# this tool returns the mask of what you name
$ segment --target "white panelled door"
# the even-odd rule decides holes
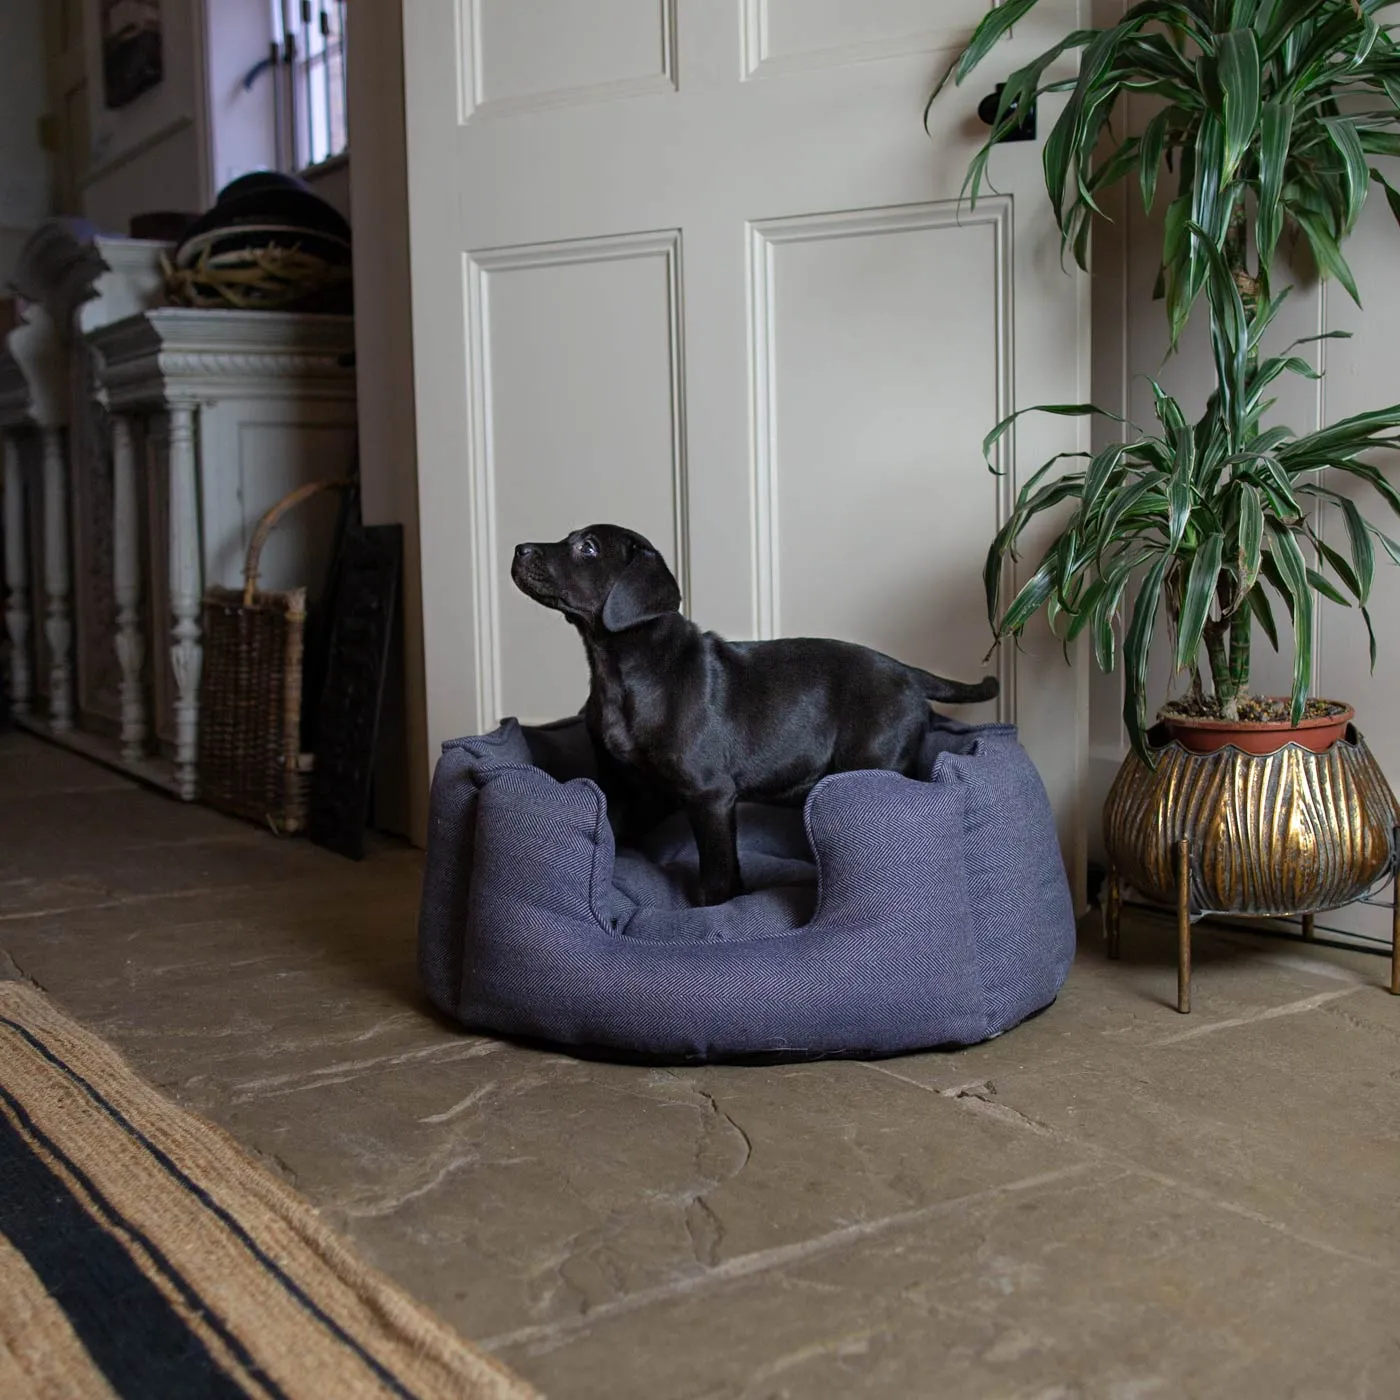
[[[1077,24],[1078,0],[1049,0],[1016,28],[975,84],[939,98],[926,136],[919,117],[930,87],[990,0],[410,0],[404,7],[426,683],[430,743],[493,726],[504,713],[539,720],[577,711],[587,689],[581,646],[568,626],[512,589],[507,570],[516,542],[556,538],[590,521],[617,521],[647,534],[672,561],[693,619],[728,636],[823,635],[857,640],[952,677],[978,678],[990,640],[980,577],[986,549],[1024,474],[1078,438],[1062,419],[1026,426],[1001,478],[984,467],[980,439],[1013,406],[1087,399],[1087,281],[1064,272],[1041,181],[1038,142],[1004,146],[993,168],[1000,193],[971,210],[957,201],[967,162],[984,133],[975,108],[997,78]],[[1067,667],[1058,644],[1047,637],[997,657],[1004,697],[968,717],[1015,719],[1055,798],[1067,853],[1078,867],[1085,740],[1084,667]]]

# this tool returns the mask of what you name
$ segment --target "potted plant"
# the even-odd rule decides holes
[[[1102,449],[1084,469],[1051,476],[1059,458],[1040,468],[1019,492],[1014,510],[990,547],[985,572],[989,612],[997,638],[1017,637],[1041,609],[1067,644],[1089,630],[1098,664],[1107,672],[1116,669],[1121,629],[1126,724],[1135,752],[1150,765],[1155,761],[1147,724],[1148,667],[1160,613],[1165,612],[1175,668],[1190,677],[1186,696],[1162,714],[1186,747],[1209,752],[1228,740],[1262,754],[1291,741],[1324,747],[1344,730],[1352,711],[1337,701],[1308,701],[1315,595],[1360,608],[1375,646],[1368,605],[1378,553],[1400,562],[1400,544],[1365,518],[1358,504],[1318,479],[1329,467],[1365,482],[1382,504],[1400,516],[1400,493],[1363,453],[1400,446],[1400,405],[1356,416],[1308,434],[1263,424],[1271,387],[1284,374],[1319,377],[1293,349],[1260,360],[1256,350],[1284,297],[1278,296],[1247,315],[1234,278],[1216,255],[1209,284],[1217,386],[1194,424],[1177,401],[1152,380],[1156,426]],[[1278,648],[1280,616],[1292,624],[1294,689],[1287,701],[1250,696],[1249,685],[1254,625]],[[1060,526],[1035,571],[1003,611],[1001,595],[1002,566],[1039,516],[1055,512]],[[1307,506],[1320,499],[1338,507],[1348,528],[1345,554],[1324,540]],[[1040,411],[1119,418],[1092,406],[1055,406]],[[996,427],[984,442],[988,453],[1013,424],[1016,414]],[[1206,730],[1200,737],[1187,733],[1193,719]]]
[[[1265,355],[1265,339],[1287,291],[1274,288],[1274,263],[1287,233],[1309,245],[1319,269],[1358,296],[1342,249],[1376,183],[1400,219],[1400,196],[1369,160],[1400,153],[1400,48],[1376,17],[1392,0],[1146,0],[1109,28],[1074,31],[1001,86],[987,141],[969,168],[966,191],[974,200],[986,183],[990,154],[1046,93],[1070,94],[1043,148],[1046,183],[1066,248],[1086,268],[1089,234],[1104,190],[1132,175],[1147,209],[1166,197],[1159,295],[1164,300],[1172,346],[1202,300],[1209,323],[1216,386],[1196,421],[1154,381],[1155,426],[1103,448],[1076,471],[1054,458],[1028,480],[989,551],[986,574],[989,615],[998,640],[1017,636],[1041,610],[1066,643],[1088,631],[1099,666],[1125,665],[1124,714],[1132,749],[1110,797],[1105,826],[1111,852],[1142,892],[1201,908],[1250,913],[1304,912],[1354,899],[1390,865],[1395,802],[1355,730],[1345,730],[1351,711],[1336,701],[1309,702],[1313,613],[1317,595],[1367,610],[1378,553],[1400,563],[1400,545],[1332,484],[1329,469],[1361,480],[1381,506],[1400,515],[1400,494],[1367,454],[1400,446],[1400,405],[1376,409],[1302,436],[1269,421],[1270,387],[1287,374],[1314,374],[1293,346]],[[1297,794],[1243,770],[1244,749],[1283,751],[1308,740],[1333,757],[1355,757],[1353,780],[1369,799],[1360,860],[1344,879],[1307,888],[1241,864],[1245,849],[1278,866],[1298,863],[1299,851],[1263,850],[1258,840],[1237,840],[1225,859],[1200,859],[1203,842],[1233,841],[1241,813],[1229,808],[1231,785],[1259,781],[1282,804]],[[1179,772],[1184,746],[1147,721],[1148,664],[1163,612],[1174,665],[1188,686],[1166,717],[1258,728],[1260,717],[1278,731],[1264,743],[1214,735],[1192,747],[1219,749],[1210,774]],[[1249,693],[1251,648],[1256,625],[1276,647],[1283,621],[1292,623],[1293,693],[1282,702]],[[965,80],[1037,0],[1008,0],[985,18],[943,82]],[[999,585],[1030,524],[1050,512],[1056,526],[1049,548],[1005,606]],[[1161,104],[1138,134],[1114,123],[1129,93],[1151,93]],[[1319,500],[1336,506],[1346,527],[1346,550],[1323,538],[1309,509]],[[1324,802],[1323,854],[1358,837],[1334,803]],[[1082,49],[1077,78],[1051,76],[1058,58]],[[1117,418],[1091,405],[1052,405],[1036,411]],[[1332,722],[1331,738],[1308,739],[1313,720]],[[1015,414],[987,436],[987,451],[1012,428]],[[1196,844],[1198,860],[1178,866],[1182,841]],[[1140,850],[1152,827],[1162,850]]]

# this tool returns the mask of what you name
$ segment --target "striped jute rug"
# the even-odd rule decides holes
[[[537,1393],[431,1316],[321,1224],[308,1204],[253,1161],[227,1134],[177,1107],[136,1076],[111,1048],[58,1012],[42,994],[21,982],[0,982],[0,1396],[53,1400],[265,1397],[269,1400],[517,1400]]]

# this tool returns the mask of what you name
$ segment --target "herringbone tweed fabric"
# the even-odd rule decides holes
[[[740,855],[748,893],[717,908],[692,907],[695,847],[683,817],[657,828],[639,850],[616,849],[580,720],[534,729],[508,721],[491,734],[446,745],[435,776],[420,926],[420,974],[434,1003],[475,1029],[694,1060],[752,1055],[871,1055],[977,1042],[999,1034],[1055,999],[1074,953],[1074,916],[1051,809],[1042,781],[1009,725],[967,726],[932,716],[919,778],[874,770],[831,775],[816,786],[801,816],[759,806],[740,810]]]
[[[110,1047],[63,1016],[41,993],[19,982],[0,982],[0,1396],[41,1400],[177,1400],[181,1397],[259,1397],[265,1400],[522,1400],[536,1393],[483,1353],[471,1347],[360,1259],[316,1218],[308,1204],[249,1158],[225,1133],[172,1104],[133,1073]]]

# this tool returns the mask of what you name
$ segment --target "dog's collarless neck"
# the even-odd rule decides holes
[[[590,674],[589,717],[610,750],[621,759],[636,737],[631,731],[637,715],[636,695],[654,691],[659,676],[677,668],[698,629],[679,613],[653,619],[620,633],[582,633]]]

